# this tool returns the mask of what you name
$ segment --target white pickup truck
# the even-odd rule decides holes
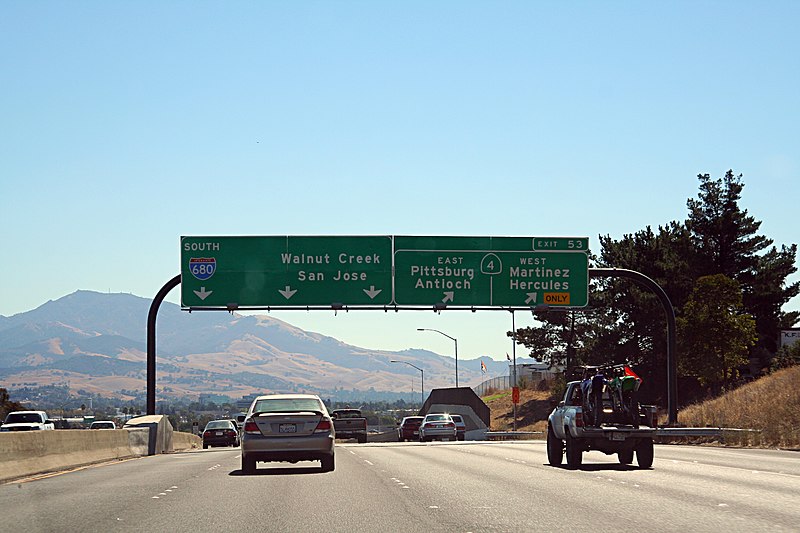
[[[621,464],[631,464],[635,453],[639,468],[651,468],[654,456],[653,437],[656,432],[656,410],[654,406],[640,406],[640,421],[639,425],[611,423],[598,426],[590,426],[588,421],[584,419],[581,381],[573,381],[568,384],[563,400],[556,405],[548,418],[547,441],[547,452],[549,465],[560,466],[566,450],[567,467],[576,468],[581,465],[583,452],[593,450],[600,451],[608,455],[616,453]]]
[[[48,415],[43,411],[15,411],[8,413],[4,422],[0,427],[0,431],[6,432],[15,431],[46,430],[55,430],[53,421],[49,419]]]

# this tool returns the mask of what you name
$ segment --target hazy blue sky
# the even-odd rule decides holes
[[[798,187],[800,183],[800,2],[705,1],[667,2],[37,2],[5,0],[0,7],[0,312],[9,317],[80,289],[129,293],[150,298],[179,271],[180,235],[397,235],[588,236],[595,252],[600,234],[615,237],[686,217],[686,199],[697,196],[699,172],[721,177],[728,168],[744,175],[743,207],[763,223],[761,232],[780,245],[798,242]],[[425,348],[451,355],[453,341],[415,328],[437,328],[459,339],[459,357],[506,357],[511,318],[508,312],[340,312],[294,312],[272,314],[303,328],[375,349]],[[517,312],[517,326],[531,324],[531,317]],[[178,288],[167,299],[179,302]]]

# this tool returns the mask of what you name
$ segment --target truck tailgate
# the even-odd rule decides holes
[[[604,426],[602,427],[584,427],[583,432],[586,437],[603,438],[615,441],[623,441],[631,437],[641,438],[642,437],[654,437],[656,432],[655,428],[645,427],[635,428],[632,426]]]

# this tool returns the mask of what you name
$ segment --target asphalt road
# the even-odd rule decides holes
[[[585,453],[583,467],[575,471],[547,466],[544,442],[538,441],[489,443],[482,442],[337,444],[335,472],[322,474],[317,463],[259,463],[256,475],[242,474],[238,449],[213,449],[130,460],[24,482],[0,485],[0,528],[9,531],[165,531],[186,532],[234,530],[253,531],[449,531],[592,531],[693,531],[800,531],[800,455],[795,452],[656,445],[654,468],[647,470],[617,464],[616,457],[594,452]]]

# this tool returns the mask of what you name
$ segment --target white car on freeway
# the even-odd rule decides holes
[[[49,419],[48,415],[43,411],[15,411],[8,413],[4,422],[0,427],[0,431],[6,432],[15,431],[46,430],[54,430],[55,428],[53,421]]]

